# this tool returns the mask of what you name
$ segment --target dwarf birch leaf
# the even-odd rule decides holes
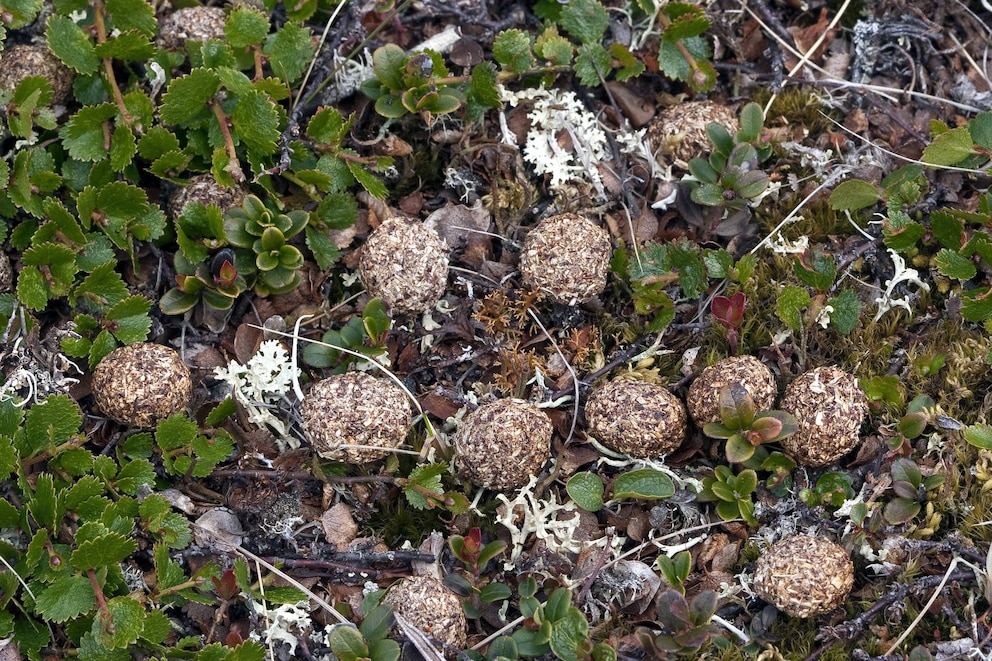
[[[955,165],[974,153],[974,144],[967,125],[944,132],[937,136],[924,150],[921,159],[928,164],[938,166],[948,166]]]
[[[783,289],[779,295],[776,307],[776,314],[792,331],[799,331],[801,327],[801,317],[802,311],[808,307],[811,301],[810,295],[805,289],[794,286],[788,286]]]
[[[556,25],[552,24],[535,40],[534,47],[534,52],[539,56],[555,65],[566,65],[571,62],[573,51],[573,46],[565,37],[561,36]]]
[[[91,610],[95,603],[95,596],[91,582],[88,578],[79,574],[69,574],[61,576],[38,593],[35,605],[37,612],[48,620],[58,623],[63,623]]]
[[[363,168],[360,164],[348,161],[347,166],[352,175],[367,192],[377,198],[384,199],[388,194],[388,190],[383,182]]]
[[[250,6],[242,5],[235,8],[228,17],[224,29],[226,40],[233,48],[240,49],[253,45],[260,44],[268,34],[270,25],[268,17],[260,11]]]
[[[88,75],[95,74],[100,65],[100,61],[88,36],[71,18],[61,15],[56,15],[49,18],[46,36],[50,50],[69,67],[81,74]]]
[[[3,5],[3,10],[9,15],[9,19],[0,24],[0,44],[5,36],[5,27],[15,30],[25,27],[35,21],[43,5],[43,0],[4,0]]]
[[[855,328],[859,320],[862,306],[860,300],[855,292],[848,289],[827,300],[827,305],[834,308],[830,315],[830,324],[842,334],[848,334]]]
[[[952,250],[958,250],[965,244],[966,240],[964,233],[964,225],[962,221],[947,210],[936,210],[931,216],[931,230],[934,236],[943,246]]]
[[[563,29],[583,44],[599,43],[609,26],[609,16],[606,10],[598,0],[573,0],[563,7],[559,23]]]
[[[113,59],[127,61],[137,61],[150,59],[154,55],[155,49],[148,36],[136,31],[127,31],[110,38],[105,42],[95,46],[94,51],[98,58]]]
[[[967,427],[964,431],[964,438],[970,444],[981,449],[992,450],[992,426],[984,424],[977,424]]]
[[[136,30],[150,37],[154,37],[157,32],[157,23],[153,6],[145,0],[106,0],[105,7],[113,17],[115,27],[120,30]]]
[[[110,261],[95,268],[74,291],[74,296],[78,299],[101,307],[114,305],[128,296],[128,290],[120,274],[115,269],[117,262]]]
[[[337,246],[331,238],[324,232],[312,227],[308,226],[305,231],[306,241],[307,246],[313,254],[318,266],[322,270],[327,270],[337,261],[340,256],[340,252]]]
[[[509,70],[517,73],[521,73],[534,67],[536,62],[531,50],[529,35],[522,30],[514,28],[500,32],[494,39],[493,48],[493,56],[497,63]]]
[[[971,138],[976,144],[986,149],[992,149],[992,112],[985,112],[977,114],[969,123],[968,127]]]
[[[483,106],[495,108],[501,105],[500,96],[497,87],[498,80],[495,65],[490,62],[481,62],[472,69],[469,87],[469,95],[475,102]]]
[[[816,250],[811,255],[807,254],[794,260],[795,271],[798,278],[802,283],[816,290],[825,291],[830,288],[836,275],[836,262],[832,256]]]
[[[306,69],[314,53],[314,48],[309,29],[297,23],[288,22],[276,33],[268,36],[263,51],[269,58],[269,64],[273,72],[280,78],[291,84],[297,80]]]
[[[96,640],[108,649],[123,649],[133,644],[141,633],[145,614],[145,610],[141,603],[128,595],[112,598],[107,603],[107,611],[109,615],[98,613],[93,622],[91,633]]]
[[[253,152],[262,155],[274,153],[277,149],[276,142],[279,136],[279,115],[272,100],[265,94],[256,90],[249,90],[238,98],[238,102],[231,114],[231,120],[241,139]]]
[[[139,295],[134,295],[125,299],[107,311],[107,318],[114,321],[116,327],[113,331],[113,335],[122,343],[127,344],[146,340],[151,327],[151,320],[148,314],[151,308],[151,301],[143,296]]]
[[[135,541],[126,537],[122,534],[109,531],[97,537],[80,543],[70,556],[70,561],[74,568],[81,571],[103,567],[108,567],[125,559],[135,551],[137,546]]]
[[[936,256],[936,264],[939,271],[943,275],[963,281],[971,280],[977,273],[977,267],[971,260],[955,251],[944,248],[939,251]]]
[[[631,52],[627,46],[619,43],[610,44],[609,53],[619,63],[619,67],[615,73],[615,79],[621,82],[625,82],[643,73],[645,69],[645,65]]]
[[[112,169],[118,172],[122,172],[126,167],[132,163],[137,150],[136,142],[134,134],[130,126],[121,122],[115,128],[112,136],[110,150],[110,162]]]
[[[165,124],[179,125],[189,122],[205,111],[208,103],[218,90],[220,85],[218,74],[214,71],[202,68],[196,68],[185,76],[172,80],[163,98],[160,111],[162,120]]]
[[[612,58],[608,51],[598,43],[584,45],[580,48],[575,59],[574,71],[581,84],[590,87],[599,86],[605,79],[611,70]]]
[[[107,157],[107,150],[106,137],[104,131],[104,123],[114,117],[117,111],[113,103],[106,103],[95,106],[85,106],[78,111],[60,131],[64,146],[68,149],[70,156],[76,160],[93,162],[101,160]]]

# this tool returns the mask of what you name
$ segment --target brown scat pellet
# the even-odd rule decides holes
[[[738,119],[730,108],[708,100],[684,102],[662,110],[649,126],[647,134],[648,141],[656,158],[661,162],[681,161],[684,165],[694,157],[706,155],[711,152],[713,147],[706,133],[706,127],[711,123],[717,123],[727,128],[732,135],[739,129]]]
[[[71,97],[72,85],[75,73],[67,67],[44,44],[18,44],[9,47],[0,53],[0,89],[12,92],[21,81],[30,76],[42,76],[51,84],[54,104],[65,104]]]
[[[529,233],[525,239],[519,265],[524,284],[529,287],[543,292],[559,303],[570,305],[586,302],[602,292],[606,286],[612,247],[608,232],[584,217],[574,214],[566,213],[547,218]]]
[[[444,585],[443,581],[433,576],[421,575],[407,577],[391,587],[382,602],[388,605],[430,636],[458,650],[465,649],[467,621],[460,599]]]
[[[611,449],[639,458],[648,458],[666,455],[679,447],[685,438],[688,425],[687,413],[681,401],[662,386],[640,381],[620,379],[608,383],[598,388],[589,396],[585,408],[585,413],[591,435]]]
[[[482,405],[466,418],[456,433],[454,444],[457,463],[461,472],[476,485],[497,490],[507,490],[525,485],[544,465],[550,457],[550,447],[553,428],[547,415],[533,404],[517,399],[504,399]]]
[[[776,381],[770,369],[754,356],[746,355],[726,358],[705,368],[693,382],[688,390],[686,402],[689,413],[696,425],[701,427],[710,422],[721,422],[719,400],[721,390],[726,386],[739,383],[747,390],[755,405],[756,412],[771,410],[774,406],[777,390]]]
[[[145,428],[153,426],[166,417],[184,410],[190,403],[193,386],[190,371],[177,352],[169,347],[152,343],[134,343],[114,350],[99,363],[93,373],[92,388],[95,399],[101,410],[109,417],[122,424]]]
[[[837,544],[825,538],[797,534],[775,543],[758,558],[754,573],[753,588],[759,596],[787,614],[795,617],[804,618],[828,612],[841,605],[853,586],[854,574],[853,565],[847,552]]]
[[[300,410],[304,433],[319,455],[328,459],[353,463],[364,463],[380,459],[403,443],[412,420],[411,405],[405,392],[393,383],[362,372],[350,372],[345,374],[332,376],[314,384],[304,398]],[[370,449],[342,448],[342,445],[376,446]]]
[[[798,423],[798,431],[792,436],[782,440],[782,446],[802,465],[813,467],[824,466],[838,459],[853,449],[860,441],[859,430],[868,410],[867,398],[859,386],[855,377],[835,367],[824,366],[813,369],[797,377],[787,388],[780,407],[794,416]]]
[[[361,251],[359,262],[359,273],[363,284],[372,296],[381,298],[397,313],[418,313],[431,309],[443,295],[446,289],[449,260],[447,246],[435,231],[419,222],[395,216],[384,221],[371,233]]]
[[[211,39],[225,40],[224,28],[227,20],[225,11],[221,7],[207,6],[195,6],[177,9],[168,16],[159,21],[159,33],[157,39],[157,45],[167,50],[180,50],[184,48],[187,40],[201,42]]]

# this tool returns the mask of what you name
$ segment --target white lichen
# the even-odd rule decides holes
[[[230,386],[234,398],[245,410],[252,424],[268,427],[275,433],[280,449],[299,447],[299,440],[289,435],[287,425],[269,410],[292,391],[294,378],[298,378],[300,371],[293,363],[284,346],[276,340],[267,340],[262,342],[254,356],[244,365],[232,360],[226,368],[215,368],[214,377]]]
[[[897,307],[903,307],[911,316],[912,312],[909,295],[898,298],[893,295],[896,287],[903,282],[914,284],[926,291],[930,290],[929,285],[920,279],[919,272],[913,268],[907,268],[905,260],[894,250],[888,249],[895,267],[895,271],[891,279],[887,280],[882,295],[873,301],[879,306],[873,321],[877,321],[888,311]]]
[[[273,609],[253,600],[249,601],[256,614],[265,619],[267,626],[260,631],[253,631],[248,635],[251,639],[273,646],[284,643],[290,647],[289,652],[290,656],[294,655],[301,636],[307,636],[313,627],[313,620],[310,614],[308,602],[304,601],[294,604],[283,604]]]
[[[583,547],[583,543],[574,538],[574,531],[579,522],[579,517],[574,502],[559,503],[552,493],[547,501],[537,498],[534,492],[538,478],[534,475],[527,484],[519,490],[512,500],[502,493],[495,497],[505,504],[498,509],[496,521],[509,530],[511,539],[511,554],[504,567],[508,572],[514,568],[522,553],[526,542],[532,535],[544,542],[549,550],[553,552],[578,553]],[[566,515],[565,519],[560,518],[562,514]]]

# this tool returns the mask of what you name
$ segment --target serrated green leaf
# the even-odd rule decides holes
[[[952,250],[958,250],[965,245],[967,239],[964,233],[964,223],[947,209],[942,209],[934,212],[931,216],[931,230],[934,236],[943,246]]]
[[[281,27],[278,32],[267,37],[263,52],[269,57],[269,65],[275,75],[289,84],[296,82],[309,65],[314,53],[314,47],[309,29],[296,22],[288,22]]]
[[[952,129],[935,137],[933,141],[924,149],[921,160],[928,164],[938,166],[951,166],[956,164],[975,153],[971,135],[967,126],[963,126],[958,128]]]
[[[992,316],[992,291],[987,287],[980,287],[963,292],[961,313],[964,318],[969,321],[978,322],[984,321]]]
[[[160,111],[162,120],[166,124],[179,125],[187,123],[201,115],[206,113],[208,103],[220,88],[220,80],[217,73],[208,69],[198,68],[193,70],[187,75],[172,81],[163,97]]]
[[[61,15],[54,15],[49,18],[46,35],[50,50],[69,67],[84,75],[94,74],[99,69],[100,61],[95,52],[94,46],[86,33],[67,16]]]
[[[28,510],[38,525],[52,532],[56,531],[61,522],[60,509],[52,475],[47,473],[43,473],[35,478],[35,489],[28,503]],[[21,456],[26,456],[23,452]]]
[[[573,0],[562,8],[561,16],[558,22],[564,30],[583,44],[599,43],[609,26],[609,16],[606,10],[598,0]]]
[[[40,311],[46,308],[49,299],[48,292],[43,276],[37,267],[28,267],[21,270],[18,275],[16,287],[17,298],[28,308],[35,311]]]
[[[151,3],[144,0],[106,0],[105,7],[113,18],[114,26],[120,30],[135,30],[149,37],[154,37],[157,33],[157,23],[154,8]]]
[[[613,487],[613,499],[625,498],[656,499],[670,498],[675,492],[675,487],[670,477],[663,473],[654,469],[640,469],[621,474],[615,481]]]
[[[698,299],[705,290],[708,284],[706,271],[701,252],[698,246],[686,240],[669,245],[668,256],[672,266],[679,274],[679,283],[686,296],[691,299]]]
[[[305,229],[306,242],[307,246],[313,254],[318,266],[322,270],[330,269],[340,256],[340,252],[337,246],[326,233],[310,226]]]
[[[926,232],[926,228],[921,224],[913,220],[904,212],[900,210],[891,210],[883,223],[883,240],[886,246],[898,252],[904,252],[913,248]]]
[[[469,95],[473,101],[485,107],[496,108],[501,107],[500,95],[497,87],[498,83],[497,71],[494,64],[490,62],[482,62],[473,67],[469,85]]]
[[[130,126],[124,123],[119,123],[115,127],[111,140],[110,151],[110,163],[112,168],[117,172],[121,172],[132,163],[137,150],[136,142],[134,134]]]
[[[3,10],[9,17],[4,20],[0,25],[0,50],[2,50],[3,37],[5,36],[5,27],[10,29],[15,30],[25,27],[35,21],[43,5],[43,0],[5,0],[3,4]]]
[[[514,29],[505,30],[496,35],[493,45],[493,58],[504,68],[517,73],[521,73],[533,68],[537,64],[531,49],[529,34],[522,30],[514,28]]]
[[[646,67],[625,45],[618,43],[612,43],[609,48],[610,55],[616,60],[618,65],[614,75],[617,81],[626,82],[644,72]]]
[[[832,285],[836,276],[836,262],[833,257],[818,250],[814,250],[812,254],[808,253],[794,259],[794,266],[797,277],[802,283],[818,291],[827,291]]]
[[[574,49],[571,43],[559,33],[557,25],[552,23],[536,39],[534,45],[534,52],[539,56],[554,65],[567,65],[571,63]]]
[[[94,51],[98,58],[115,59],[125,61],[140,61],[150,59],[155,51],[155,47],[151,42],[148,36],[135,30],[122,32],[102,43],[96,45]]]
[[[351,116],[346,120],[339,111],[331,107],[323,107],[311,119],[307,127],[306,134],[316,142],[337,147],[347,135],[353,120]]]
[[[230,116],[231,121],[241,140],[247,145],[250,150],[259,155],[265,155],[275,153],[278,149],[276,142],[279,137],[279,115],[273,102],[269,96],[256,90],[250,90],[239,97],[238,102]]]
[[[107,157],[109,145],[107,144],[104,124],[116,115],[117,111],[115,106],[111,103],[106,103],[95,106],[85,106],[78,111],[60,131],[63,142],[72,158],[82,161],[98,161]]]
[[[169,152],[180,150],[180,143],[177,137],[169,130],[161,126],[153,126],[140,138],[137,144],[138,148],[138,152],[142,158],[151,161],[159,158]]]
[[[798,332],[802,325],[802,312],[811,304],[811,297],[808,291],[802,288],[794,286],[787,286],[780,292],[776,305],[776,314],[791,330]]]
[[[591,512],[598,512],[603,505],[604,486],[602,480],[594,473],[585,471],[574,474],[566,483],[566,490],[574,502],[581,508]]]
[[[668,2],[662,9],[672,23],[663,33],[663,38],[670,40],[682,40],[702,35],[709,27],[710,23],[705,13],[697,4],[682,2]]]
[[[388,190],[383,182],[376,177],[359,164],[352,162],[348,162],[347,165],[349,171],[355,179],[367,192],[375,197],[382,199],[386,198],[388,194]]]
[[[270,26],[268,17],[256,8],[245,5],[241,5],[232,10],[227,19],[224,30],[227,42],[234,48],[241,49],[261,43],[268,34]]]
[[[575,59],[574,70],[581,84],[590,87],[599,86],[604,82],[611,70],[612,57],[604,47],[597,43],[583,45],[579,49]]]
[[[977,273],[977,267],[973,261],[950,249],[944,248],[939,251],[935,258],[937,269],[942,275],[964,281],[974,278]]]
[[[94,619],[90,634],[104,647],[111,650],[118,649],[125,649],[136,641],[142,630],[144,622],[145,610],[140,602],[129,596],[121,596],[110,599],[106,604],[107,608],[106,612],[98,613]]]
[[[70,561],[74,568],[81,571],[111,566],[125,559],[135,551],[137,546],[135,541],[115,532],[107,532],[97,538],[80,543],[70,556]]]
[[[47,620],[58,623],[64,623],[90,611],[96,603],[96,599],[90,579],[80,574],[64,574],[51,583],[38,593],[35,605],[36,612]]]
[[[115,270],[116,262],[107,262],[93,270],[74,291],[74,296],[102,308],[112,306],[127,297],[128,293],[127,287],[119,273]]]
[[[873,184],[857,179],[850,179],[839,184],[830,195],[829,202],[832,209],[839,210],[857,211],[871,206],[879,200],[879,191]]]
[[[830,314],[830,324],[842,334],[848,334],[855,328],[860,318],[862,304],[856,293],[848,289],[827,300],[827,304],[834,309]]]

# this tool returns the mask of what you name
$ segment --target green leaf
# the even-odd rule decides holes
[[[985,424],[976,424],[968,427],[964,430],[963,435],[966,441],[971,445],[981,449],[992,450],[992,426]]]
[[[111,139],[110,152],[110,162],[111,166],[114,171],[121,172],[131,164],[137,151],[136,143],[134,133],[128,124],[120,123],[115,128]]]
[[[644,72],[645,66],[625,45],[615,42],[609,46],[610,55],[617,61],[618,67],[615,73],[615,79],[621,82],[626,82]]]
[[[155,47],[147,36],[137,31],[126,31],[110,38],[106,42],[96,45],[94,51],[97,57],[104,59],[113,59],[125,61],[139,61],[151,59],[155,52]]]
[[[559,23],[564,30],[583,44],[599,43],[609,26],[609,16],[606,10],[598,0],[571,0],[562,10]]]
[[[163,97],[160,112],[162,120],[165,124],[179,125],[187,123],[205,113],[208,103],[220,88],[220,80],[218,74],[212,70],[201,68],[195,68],[187,75],[172,81]]]
[[[761,106],[754,102],[750,102],[743,107],[740,112],[740,123],[741,127],[737,135],[736,142],[751,142],[756,141],[760,138],[763,127],[764,119],[764,112]],[[756,154],[751,156],[749,160],[756,158]]]
[[[573,51],[573,46],[565,37],[561,36],[556,25],[551,23],[536,39],[534,45],[534,51],[537,55],[555,65],[567,65],[571,63]]]
[[[807,290],[794,286],[786,286],[779,295],[776,305],[776,315],[792,330],[798,332],[802,325],[802,312],[811,304],[811,297]]]
[[[933,141],[924,149],[921,160],[928,164],[938,166],[950,166],[955,165],[975,153],[971,135],[967,126],[963,126],[958,128],[952,129],[935,137]]]
[[[94,620],[90,634],[107,649],[125,649],[136,641],[142,630],[144,622],[145,610],[142,604],[137,600],[129,596],[121,596],[110,599],[107,603],[107,614],[98,613]]]
[[[859,320],[862,307],[861,301],[853,290],[848,289],[827,300],[827,305],[834,308],[830,315],[830,323],[836,330],[845,335],[849,333],[856,327]]]
[[[424,510],[431,508],[431,503],[424,494],[411,487],[416,485],[432,493],[439,495],[443,494],[440,475],[448,470],[445,464],[422,464],[412,470],[409,479],[411,484],[403,489],[409,503],[416,509]]]
[[[961,255],[957,252],[943,247],[937,254],[935,258],[937,269],[942,275],[964,281],[974,278],[977,273],[977,267],[973,261]]]
[[[622,474],[615,480],[613,488],[613,499],[631,498],[650,499],[670,498],[675,492],[675,487],[670,477],[654,469],[639,469]]]
[[[267,37],[263,52],[269,57],[269,66],[276,75],[290,85],[297,81],[309,65],[315,51],[310,30],[299,23],[293,22],[288,22],[274,34]]]
[[[69,67],[81,74],[88,75],[96,73],[100,65],[100,61],[95,52],[94,47],[87,34],[67,16],[61,15],[54,15],[49,18],[46,35],[50,50]]]
[[[941,209],[933,212],[931,216],[931,230],[934,236],[943,246],[952,250],[959,250],[966,242],[966,237],[964,233],[964,223],[947,209]]]
[[[883,224],[884,243],[887,247],[900,252],[910,251],[926,233],[925,227],[921,224],[912,220],[906,213],[900,210],[890,210],[887,218]]]
[[[241,49],[261,43],[269,33],[269,18],[259,10],[249,6],[242,5],[236,7],[228,16],[224,30],[227,42],[234,48]]]
[[[137,549],[137,545],[134,539],[130,539],[121,534],[109,531],[97,538],[80,543],[70,556],[70,561],[74,568],[81,571],[111,566],[125,559]]]
[[[16,30],[27,26],[35,21],[43,5],[43,0],[5,0],[3,4],[3,10],[9,17],[4,20],[0,25],[0,44],[2,44],[4,39],[5,34],[4,27],[9,29]]]
[[[154,8],[151,3],[144,0],[106,0],[106,10],[113,16],[115,27],[120,30],[136,30],[151,38],[157,34],[157,22],[155,18]]]
[[[86,577],[79,574],[63,574],[37,594],[35,605],[36,612],[52,622],[63,623],[75,618],[89,611],[94,607],[96,600],[91,581]]]
[[[812,253],[808,252],[794,260],[794,266],[797,277],[804,284],[818,291],[827,291],[833,284],[836,274],[836,262],[832,256],[815,249]]]
[[[857,211],[874,205],[880,198],[879,191],[873,184],[857,179],[850,179],[839,184],[832,192],[829,198],[829,203],[832,209],[843,211]]]
[[[917,516],[921,509],[921,504],[917,501],[904,498],[895,498],[887,503],[883,511],[883,517],[890,525],[897,525],[909,522]]]
[[[469,95],[472,100],[482,106],[492,108],[498,108],[502,106],[498,89],[498,79],[495,65],[490,62],[481,62],[472,69],[469,85]]]
[[[728,462],[737,464],[747,462],[755,454],[755,446],[750,443],[742,434],[738,433],[728,437],[725,448],[725,452]]]
[[[273,102],[268,95],[256,90],[250,90],[239,97],[238,102],[231,114],[230,118],[241,139],[247,145],[250,150],[259,155],[272,154],[278,150],[276,142],[279,137],[279,115]]]
[[[582,661],[588,657],[588,623],[584,615],[576,608],[570,608],[563,617],[554,622],[549,643],[554,654],[562,661]]]
[[[43,275],[36,267],[22,269],[18,275],[16,290],[18,300],[31,310],[38,311],[44,310],[47,305],[49,298]]]
[[[590,512],[597,512],[602,508],[603,504],[604,485],[601,479],[593,473],[587,471],[576,473],[566,482],[566,489],[569,495],[578,506]]]
[[[347,164],[348,169],[357,182],[370,194],[375,197],[382,199],[386,198],[389,192],[384,183],[368,171],[361,165],[357,163],[349,161]]]
[[[676,243],[669,245],[668,255],[673,268],[679,272],[679,283],[686,296],[691,299],[698,299],[706,289],[708,282],[705,265],[698,245],[683,239]]]
[[[148,129],[138,142],[138,152],[142,158],[151,161],[155,160],[170,152],[180,150],[180,143],[177,137],[171,131],[161,126],[157,125]]]
[[[336,626],[329,636],[329,644],[334,655],[341,661],[362,661],[369,658],[369,650],[364,638],[357,628],[353,628],[349,626]]]
[[[388,43],[378,48],[373,52],[372,63],[375,76],[381,84],[390,90],[399,91],[405,88],[403,81],[405,63],[407,58],[405,51],[397,45],[392,43]]]
[[[515,28],[513,29],[505,30],[496,35],[493,45],[493,58],[504,68],[517,73],[522,73],[535,67],[536,61],[531,51],[530,38],[527,32]]]
[[[574,70],[581,84],[590,87],[598,86],[604,82],[611,70],[612,57],[604,47],[597,43],[592,43],[581,46],[575,59]]]
[[[106,142],[106,135],[104,131],[104,124],[116,115],[117,111],[115,106],[111,103],[106,103],[95,106],[85,106],[76,113],[60,131],[63,142],[72,158],[82,161],[98,161],[107,157],[109,146]]]
[[[710,22],[705,13],[698,5],[681,2],[671,2],[666,4],[663,10],[671,23],[663,32],[662,38],[668,41],[681,40],[701,35],[709,29]]]
[[[968,124],[968,128],[971,138],[975,144],[985,149],[992,149],[992,112],[982,112],[973,117]]]

